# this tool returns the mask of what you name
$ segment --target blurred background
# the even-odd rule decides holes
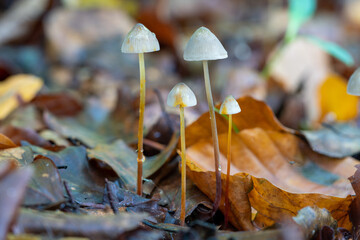
[[[147,85],[147,113],[152,116],[148,121],[157,122],[153,112],[159,112],[159,98],[165,99],[170,89],[180,81],[187,83],[197,95],[199,103],[197,107],[188,110],[188,123],[192,122],[202,113],[207,111],[201,63],[183,61],[183,48],[194,31],[201,26],[206,26],[220,39],[228,53],[229,58],[210,62],[210,74],[215,102],[220,103],[230,93],[236,98],[249,95],[268,103],[282,123],[291,128],[316,128],[325,122],[356,120],[358,111],[358,98],[346,94],[347,81],[360,62],[360,0],[318,0],[313,11],[301,24],[296,34],[289,40],[289,23],[297,14],[289,10],[289,3],[285,0],[129,0],[0,0],[0,81],[18,73],[29,73],[40,77],[46,82],[42,92],[57,92],[66,91],[82,99],[96,98],[108,111],[114,111],[124,103],[136,109],[138,100],[139,80],[137,55],[124,54],[120,51],[123,38],[136,23],[140,22],[155,33],[160,43],[160,52],[145,54]],[[299,1],[301,5],[308,1]]]

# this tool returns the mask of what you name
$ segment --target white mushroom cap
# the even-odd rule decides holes
[[[153,33],[142,24],[138,22],[127,35],[124,40],[122,44],[121,51],[124,53],[142,53],[158,51],[160,50],[159,42],[158,41],[155,34]]]
[[[230,95],[226,97],[220,108],[220,114],[224,114],[229,115],[235,114],[241,112],[241,109],[238,103],[233,97],[233,96]]]
[[[349,80],[347,86],[347,93],[351,95],[353,95],[360,96],[360,68],[358,68],[352,75]]]
[[[194,34],[192,35],[185,48],[184,55],[184,59],[187,61],[197,61],[212,60],[223,59],[228,57],[227,52],[221,43],[217,38],[208,28],[204,27],[200,27],[200,28],[196,30]]]
[[[186,84],[182,83],[177,83],[169,93],[167,99],[167,105],[174,107],[178,106],[183,107],[189,107],[194,106],[198,103],[197,102],[195,95],[193,92]]]

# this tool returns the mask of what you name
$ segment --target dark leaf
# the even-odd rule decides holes
[[[68,118],[58,119],[51,114],[47,112],[44,116],[45,121],[48,127],[63,136],[71,139],[78,140],[84,144],[89,147],[94,147],[99,144],[105,144],[109,142],[111,138],[99,134],[92,130],[85,127],[79,122],[72,118]]]
[[[59,173],[56,167],[50,159],[40,156],[30,164],[34,168],[34,172],[33,176],[30,181],[27,189],[24,204],[28,206],[39,206],[48,207],[53,205],[57,205],[65,200],[63,194],[63,189]]]
[[[21,141],[26,141],[34,145],[43,147],[48,148],[53,146],[47,141],[37,134],[34,130],[26,128],[21,128],[15,127],[11,125],[7,125],[9,126],[4,127],[1,132],[10,138],[15,144],[20,145],[21,145]]]
[[[32,101],[33,104],[39,108],[50,112],[56,116],[73,116],[79,113],[83,108],[83,107],[77,99],[72,96],[68,94],[62,93],[59,93],[55,94],[42,94],[35,97]]]
[[[45,211],[41,212],[28,209],[22,209],[16,223],[15,228],[17,234],[26,232],[29,233],[41,233],[45,234],[50,232],[59,236],[80,236],[88,237],[92,239],[118,239],[123,234],[129,231],[133,231],[139,227],[139,223],[147,216],[143,213],[134,213],[130,214],[126,213],[121,213],[117,215],[98,216],[96,215],[79,215],[67,213]]]
[[[136,190],[135,189],[136,179],[137,159],[137,155],[134,150],[129,148],[122,140],[118,140],[113,143],[105,145],[105,144],[98,145],[93,149],[88,149],[88,157],[91,159],[96,159],[101,161],[109,165],[117,174],[126,188],[132,191]],[[178,137],[174,134],[169,144],[160,154],[147,158],[143,164],[143,174],[145,178],[151,175],[161,168],[161,167],[168,159],[176,146],[178,141]]]
[[[24,168],[17,170],[15,170],[16,163],[8,161],[9,162],[0,162],[0,190],[1,194],[0,201],[0,239],[5,239],[7,232],[17,213],[19,207],[24,196],[27,184],[31,177],[33,170],[29,167]]]
[[[50,159],[54,162],[56,166],[66,166],[66,168],[59,169],[61,179],[67,181],[75,201],[85,202],[88,201],[101,202],[102,197],[103,193],[104,181],[103,177],[99,175],[97,171],[89,165],[86,155],[86,149],[83,147],[69,147],[59,152],[54,152],[38,147],[30,145],[29,146],[34,153],[42,155]]]
[[[144,198],[130,191],[123,189],[119,187],[115,184],[111,182],[108,182],[109,186],[105,191],[104,200],[106,202],[110,202],[109,195],[109,189],[111,189],[111,193],[115,196],[116,200],[112,202],[116,204],[116,207],[126,207],[126,210],[130,212],[145,212],[150,214],[146,219],[154,222],[164,222],[166,216],[167,210],[164,208],[158,205],[158,199],[150,199]]]

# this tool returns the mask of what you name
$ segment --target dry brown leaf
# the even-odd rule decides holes
[[[5,149],[14,147],[18,147],[17,146],[11,139],[4,135],[0,133],[0,149]]]
[[[307,206],[315,206],[328,209],[334,218],[339,222],[339,226],[348,228],[352,226],[348,219],[348,207],[353,198],[347,195],[354,193],[346,177],[354,173],[356,161],[352,158],[334,159],[317,154],[311,151],[308,146],[289,129],[282,126],[274,116],[269,107],[264,103],[245,96],[237,101],[242,109],[241,113],[233,116],[233,121],[241,132],[232,135],[232,160],[229,195],[231,208],[230,220],[233,225],[239,229],[250,230],[255,228],[251,218],[251,207],[257,211],[255,222],[260,226],[266,226],[289,219],[297,214],[300,209]],[[215,176],[213,168],[213,152],[208,112],[186,129],[187,139],[187,157],[188,175],[194,182],[212,201],[216,195],[213,187],[215,183]],[[331,185],[327,186],[311,181],[302,174],[303,166],[310,163],[335,177]],[[227,121],[218,115],[218,129],[220,145],[220,158],[222,169],[222,177],[225,178],[226,166],[226,137]],[[223,202],[219,209],[224,210]]]

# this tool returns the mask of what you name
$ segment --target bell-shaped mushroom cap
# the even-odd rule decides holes
[[[352,75],[349,80],[347,86],[347,93],[351,95],[353,95],[360,96],[360,68],[358,68]]]
[[[220,108],[220,114],[224,114],[229,115],[235,114],[241,112],[241,109],[238,103],[233,97],[233,96],[230,95],[226,97]]]
[[[184,55],[184,59],[187,61],[197,61],[212,60],[223,59],[228,57],[227,52],[221,43],[217,38],[208,28],[204,27],[200,27],[200,28],[196,30],[194,34],[192,35],[185,48]]]
[[[127,35],[124,40],[122,44],[121,51],[124,53],[143,53],[150,52],[159,51],[160,48],[159,43],[157,39],[155,34],[153,33],[142,24],[138,22]]]
[[[178,106],[178,105],[182,107],[189,107],[194,106],[198,103],[197,102],[195,95],[193,92],[186,84],[182,83],[177,83],[169,93],[167,99],[167,105],[174,107]]]

